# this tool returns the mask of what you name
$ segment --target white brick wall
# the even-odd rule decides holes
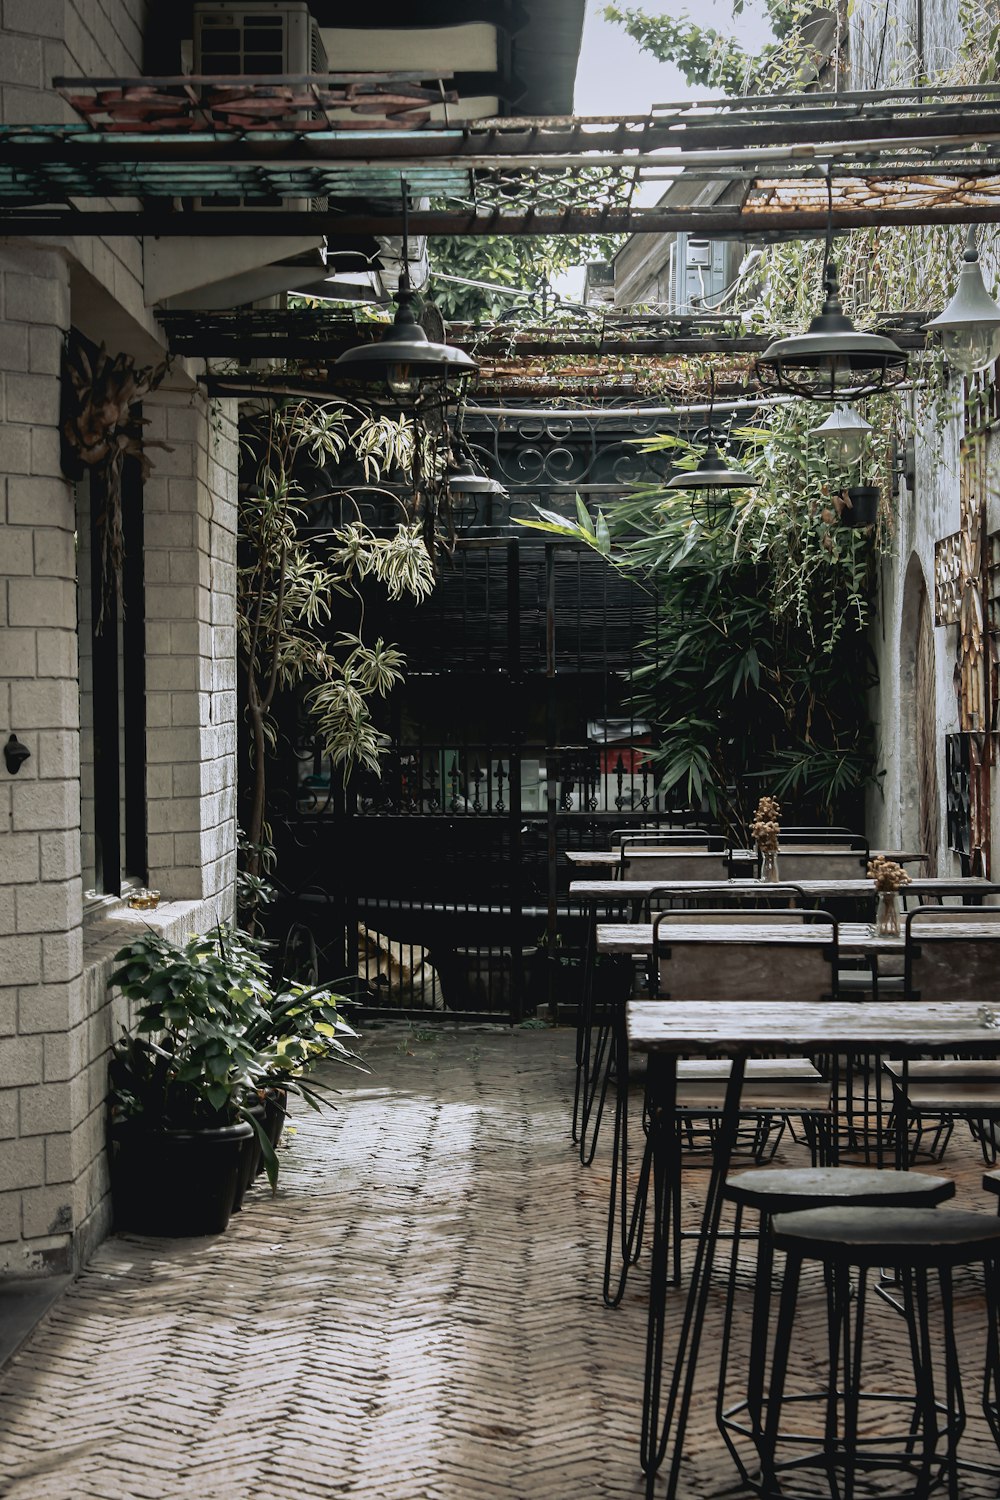
[[[15,779],[5,774],[4,826],[0,840],[0,926],[4,931],[0,976],[6,985],[0,1016],[0,1113],[7,1139],[0,1157],[0,1268],[65,1264],[75,1203],[70,1144],[72,1133],[67,1044],[82,967],[76,608],[75,509],[71,486],[59,476],[59,380],[57,372],[30,374],[23,369],[25,352],[59,343],[70,316],[68,260],[62,250],[0,245],[0,341],[16,362],[3,373],[2,447],[7,459],[2,486],[5,538],[0,622],[14,649],[1,655],[0,697],[3,738],[13,730],[32,752]]]
[[[202,397],[162,396],[144,405],[149,435],[172,445],[173,453],[155,452],[155,471],[145,488],[148,814],[151,883],[180,898],[206,900],[230,889],[235,872],[235,785],[234,604],[236,537],[235,479],[237,456],[235,403],[209,403]]]
[[[100,342],[100,297],[115,299],[116,327],[133,329],[143,364],[162,337],[143,300],[141,244],[133,238],[37,244],[0,240],[0,739],[15,731],[32,753],[16,778],[0,767],[0,1275],[59,1270],[81,1263],[110,1224],[104,1144],[108,1049],[124,1012],[106,990],[111,956],[140,916],[118,910],[84,918],[81,888],[81,782],[74,496],[59,467],[60,347],[72,321]],[[169,443],[173,451],[151,450],[154,473],[145,496],[149,674],[147,775],[150,875],[166,900],[153,920],[176,938],[231,914],[235,853],[235,641],[234,634],[236,411],[210,407],[180,361],[167,382],[185,393],[160,391],[145,407],[152,435]],[[74,118],[47,86],[54,75],[140,74],[147,0],[0,0],[0,119],[19,122]]]

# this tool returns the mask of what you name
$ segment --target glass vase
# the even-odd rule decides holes
[[[882,937],[898,937],[900,933],[900,920],[899,897],[897,891],[884,891],[879,893],[876,917],[876,935]]]
[[[769,882],[779,882],[778,854],[777,850],[763,850],[761,857],[761,880]]]

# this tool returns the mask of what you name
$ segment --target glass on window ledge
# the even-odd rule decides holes
[[[876,935],[882,937],[896,937],[900,935],[900,913],[898,891],[884,891],[879,893],[876,920]]]
[[[140,887],[130,892],[127,899],[129,908],[140,910],[152,910],[157,908],[160,900],[160,891]]]

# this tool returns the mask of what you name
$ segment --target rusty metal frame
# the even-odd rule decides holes
[[[253,109],[271,109],[284,87],[306,114],[312,95],[294,93],[302,79],[229,79],[249,113],[241,128],[190,130],[125,130],[122,118],[89,116],[101,124],[0,126],[0,207],[4,234],[281,234],[375,235],[401,232],[402,191],[431,200],[410,212],[410,232],[458,235],[684,231],[745,239],[823,234],[827,228],[826,173],[834,175],[833,228],[1000,221],[1000,85],[717,102],[660,106],[646,117],[490,120],[456,127],[387,128],[384,117],[370,129],[324,129],[331,119],[310,119],[293,129],[254,128]],[[84,88],[106,105],[142,112],[142,94],[170,84],[200,125],[205,102],[189,79],[58,80],[77,103]],[[638,182],[669,183],[680,170],[689,181],[720,184],[724,197],[687,206],[665,200],[648,208],[633,201]],[[216,195],[242,196],[248,204],[239,212],[189,204]],[[272,198],[314,201],[310,209],[262,206]]]

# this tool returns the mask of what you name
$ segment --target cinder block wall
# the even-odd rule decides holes
[[[112,954],[143,919],[110,902],[85,911],[80,871],[80,719],[74,493],[59,464],[60,350],[72,323],[115,352],[133,337],[145,363],[163,343],[155,319],[143,303],[141,243],[133,239],[30,243],[0,239],[0,741],[14,731],[32,753],[16,777],[0,766],[0,1276],[46,1273],[79,1266],[110,1225],[104,1145],[108,1049],[121,1017],[106,989]],[[174,451],[151,450],[154,472],[144,496],[147,593],[147,782],[150,878],[166,902],[150,920],[178,939],[231,913],[235,855],[235,405],[210,405],[180,362],[144,410],[150,432]],[[0,112],[10,122],[67,119],[66,105],[48,90],[53,75],[139,74],[147,6],[139,0],[4,0],[0,30]]]

